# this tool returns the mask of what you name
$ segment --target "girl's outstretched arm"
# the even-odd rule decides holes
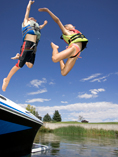
[[[31,7],[31,5],[35,2],[31,0],[29,0],[29,2],[27,6],[25,15],[24,20],[24,25],[28,20]]]
[[[38,11],[41,12],[47,12],[52,18],[59,26],[62,32],[62,33],[66,35],[67,33],[67,31],[61,22],[59,18],[52,13],[48,8],[39,8]]]
[[[39,26],[40,29],[44,28],[45,24],[46,26],[48,22],[46,19],[43,24]]]

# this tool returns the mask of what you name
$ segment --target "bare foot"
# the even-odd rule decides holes
[[[11,57],[11,59],[15,59],[13,60],[18,59],[19,59],[20,55],[18,52],[15,57]]]
[[[59,46],[54,44],[52,41],[51,44],[52,49],[56,48],[57,50],[59,47]]]
[[[9,82],[6,77],[5,79],[4,77],[3,82],[2,89],[5,93],[7,87],[9,83]]]

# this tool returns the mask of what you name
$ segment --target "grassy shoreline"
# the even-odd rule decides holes
[[[39,132],[44,133],[52,133],[66,135],[75,135],[82,136],[80,135],[85,136],[96,136],[111,137],[118,137],[118,131],[111,130],[107,130],[99,129],[101,130],[97,129],[86,129],[82,127],[78,126],[73,126],[61,127],[53,130],[48,128],[45,128],[44,126],[41,126],[40,130],[39,128]],[[108,124],[110,123],[106,123],[104,124]],[[86,123],[89,124],[91,123]],[[113,122],[112,124],[114,124]]]
[[[101,130],[95,129],[86,129],[82,127],[78,126],[70,126],[66,127],[63,127],[55,129],[54,128],[54,133],[59,134],[67,135],[65,134],[72,135],[76,135],[91,136],[97,136],[112,137],[118,137],[118,131],[111,130],[107,130],[99,129]]]

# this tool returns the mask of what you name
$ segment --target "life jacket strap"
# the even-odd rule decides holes
[[[40,33],[40,28],[38,26],[37,28],[35,23],[33,27],[35,31],[39,31]]]
[[[35,23],[33,26],[29,26],[25,29],[22,31],[22,35],[24,36],[29,30],[33,30],[38,31],[40,32],[40,28],[35,26],[37,25]]]
[[[79,33],[74,35],[68,40],[69,44],[73,41],[78,38],[82,38],[82,39],[86,37],[82,34]]]

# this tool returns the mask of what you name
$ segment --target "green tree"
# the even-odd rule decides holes
[[[34,107],[29,104],[28,104],[26,108],[26,109],[32,113],[34,116],[36,111],[35,107]]]
[[[46,122],[50,122],[51,120],[51,118],[49,114],[48,113],[43,117],[43,121]]]
[[[61,116],[58,111],[59,110],[55,110],[55,112],[52,119],[57,122],[60,122],[61,120]]]
[[[36,107],[34,107],[29,104],[28,104],[26,108],[28,111],[29,111],[38,118],[39,118],[38,110],[37,112],[35,108]]]

